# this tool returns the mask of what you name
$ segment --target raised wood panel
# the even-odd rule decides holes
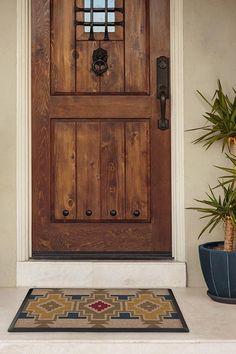
[[[76,58],[77,56],[76,67],[76,91],[79,93],[90,93],[99,92],[99,79],[92,70],[92,61],[93,51],[98,48],[98,43],[93,41],[78,41],[76,49],[77,53]]]
[[[53,143],[53,154],[52,158],[53,164],[53,171],[54,177],[52,182],[54,201],[54,215],[56,220],[72,220],[76,218],[76,135],[76,124],[73,122],[64,123],[60,122],[53,123],[54,129],[53,136],[54,134]],[[63,210],[69,210],[69,215],[65,218],[63,215]]]
[[[52,12],[51,35],[51,68],[52,72],[51,89],[53,93],[71,93],[75,92],[75,46],[74,5],[74,0],[54,0],[52,3]]]
[[[72,93],[70,94],[93,93],[149,93],[149,42],[148,19],[147,3],[145,0],[127,1],[125,4],[125,38],[123,38],[123,27],[116,27],[116,33],[109,33],[110,41],[103,41],[104,33],[95,33],[95,41],[88,41],[89,33],[85,33],[83,26],[74,26],[75,13],[74,12],[74,0],[53,0],[52,7],[51,44],[52,48],[51,73],[52,80],[51,85],[52,93],[58,94]],[[91,68],[93,51],[100,46],[108,51],[108,71],[100,77],[96,77]],[[84,13],[79,11],[76,15],[79,21],[83,20]],[[116,12],[116,20],[119,21],[123,19],[123,14]],[[76,0],[77,7],[83,7],[84,3],[83,0]],[[119,0],[116,7],[122,7],[124,1]],[[77,34],[75,39],[75,30]]]
[[[130,122],[126,124],[126,219],[141,220],[145,220],[149,218],[149,212],[150,206],[149,195],[150,183],[149,179],[150,171],[149,155],[150,151],[149,144],[149,122]],[[140,216],[135,216],[134,213],[136,211],[140,212]]]
[[[77,123],[77,202],[78,207],[77,216],[79,220],[100,220],[100,124],[97,122],[84,122],[82,123]],[[92,214],[91,216],[86,216],[86,210],[91,210]]]
[[[86,221],[131,220],[140,221],[149,218],[149,168],[149,121],[104,121],[81,120],[54,123],[53,137],[54,151],[52,159],[53,163],[53,171],[54,201],[55,219],[63,221],[68,220]],[[69,210],[69,214],[65,219],[62,213],[64,209]],[[141,213],[137,217],[132,214],[137,210]],[[87,210],[91,211],[92,215],[86,215]],[[111,210],[116,211],[116,215],[111,215]]]
[[[124,123],[102,123],[101,125],[101,193],[102,199],[101,203],[102,211],[102,218],[104,219],[119,220],[124,218],[125,211],[124,204],[124,194],[125,188],[124,167],[125,163],[124,150]],[[109,212],[116,211],[116,215],[112,216]]]
[[[107,51],[108,55],[108,72],[104,73],[101,79],[101,92],[113,93],[124,92],[124,43],[121,41],[107,41],[105,42],[101,42],[101,47]]]
[[[148,54],[149,45],[147,5],[148,2],[144,0],[136,0],[134,1],[125,1],[125,8],[126,17],[125,22],[125,34],[126,32],[125,41],[125,92],[130,92],[137,93],[135,92],[149,93],[149,52]]]

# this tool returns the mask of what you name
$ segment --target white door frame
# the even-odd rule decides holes
[[[31,255],[31,212],[32,208],[31,199],[31,94],[31,61],[30,63],[31,45],[31,11],[30,0],[17,0],[17,262],[28,262]],[[173,257],[176,262],[185,262],[185,229],[184,206],[184,126],[183,103],[183,0],[170,0],[171,44],[171,92],[172,122],[171,132],[172,136],[172,159],[172,233]]]

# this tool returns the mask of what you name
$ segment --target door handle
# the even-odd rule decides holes
[[[170,98],[169,89],[169,58],[165,57],[166,56],[162,56],[158,58],[157,59],[157,97],[160,101],[160,109],[161,117],[158,121],[158,128],[161,130],[165,130],[169,129],[169,121],[166,117],[166,100]]]

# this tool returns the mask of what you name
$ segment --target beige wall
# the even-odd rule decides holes
[[[0,92],[0,164],[1,168],[0,173],[0,204],[1,208],[0,217],[0,286],[14,286],[15,282],[16,243],[16,170],[15,166],[16,162],[16,0],[0,0]]]
[[[201,114],[206,108],[195,92],[197,88],[211,97],[216,84],[216,79],[220,77],[226,89],[230,90],[231,86],[236,86],[236,43],[235,39],[236,29],[235,15],[236,11],[236,0],[184,0],[184,71],[185,97],[185,123],[186,129],[201,125]],[[16,188],[15,184],[16,136],[16,7],[16,0],[0,0],[0,108],[0,159],[1,163],[0,184],[0,203],[1,207],[0,220],[0,286],[15,286],[16,238]],[[209,182],[214,184],[217,172],[210,164],[224,164],[224,159],[220,151],[220,147],[216,146],[206,153],[200,146],[192,145],[190,142],[195,135],[191,133],[185,133],[185,190],[186,206],[193,205],[193,197],[202,198]],[[202,224],[198,221],[198,215],[190,211],[186,211],[186,246],[188,266],[189,285],[194,286],[203,285],[197,254],[197,245],[208,238],[204,238],[198,243],[197,236]],[[213,236],[220,239],[221,229]]]
[[[236,87],[236,23],[235,19],[236,11],[236,0],[184,0],[184,76],[185,124],[186,129],[201,126],[203,122],[201,115],[208,108],[196,94],[196,88],[211,98],[215,88],[217,78],[220,78],[226,90],[230,92],[232,86]],[[221,165],[225,163],[225,159],[221,152],[221,148],[220,143],[206,152],[200,145],[193,145],[189,142],[200,133],[185,133],[185,192],[186,206],[193,206],[193,198],[202,198],[210,183],[214,186],[216,182],[216,177],[221,173],[212,166],[212,164]],[[214,233],[213,237],[203,237],[198,243],[197,236],[203,224],[198,220],[199,214],[193,211],[186,211],[186,243],[189,283],[190,286],[197,286],[203,284],[202,276],[199,268],[199,264],[197,252],[197,244],[216,239],[222,239],[222,228],[220,228]]]

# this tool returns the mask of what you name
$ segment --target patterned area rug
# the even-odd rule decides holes
[[[167,289],[51,289],[36,289],[30,289],[26,296],[8,331],[11,332],[20,332],[35,331],[39,332],[48,331],[56,331],[111,332],[125,331],[136,332],[189,332],[188,328],[171,290]]]

